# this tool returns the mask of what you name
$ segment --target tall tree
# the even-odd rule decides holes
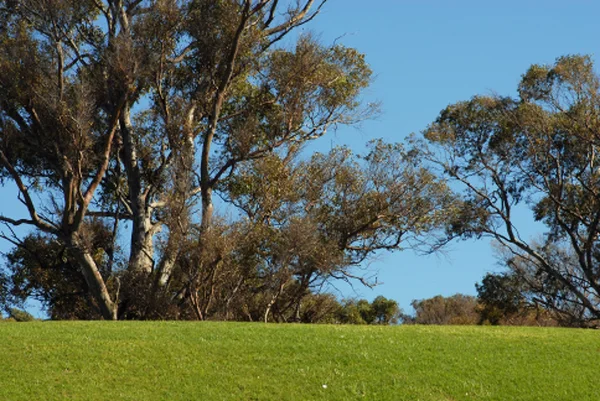
[[[57,0],[0,1],[0,178],[17,185],[27,216],[0,215],[0,221],[10,227],[26,225],[37,230],[28,247],[54,253],[64,245],[68,264],[50,264],[64,267],[75,284],[82,281],[105,319],[164,317],[156,304],[189,305],[199,320],[211,313],[227,316],[243,288],[253,288],[266,320],[278,308],[293,308],[299,317],[302,297],[320,280],[351,277],[348,266],[355,266],[375,251],[398,249],[439,226],[441,211],[449,201],[444,186],[401,149],[380,143],[361,165],[342,150],[301,165],[297,158],[303,144],[342,124],[351,124],[373,115],[377,105],[362,105],[359,93],[369,84],[371,72],[362,54],[341,45],[323,46],[308,34],[284,41],[287,35],[314,19],[325,1],[229,0],[84,0],[76,2]],[[215,210],[215,193],[241,217],[224,221]],[[29,258],[15,254],[13,268],[33,272]],[[286,195],[276,170],[293,172]],[[95,250],[98,221],[110,238]],[[25,250],[27,244],[8,230],[3,236]],[[244,179],[251,179],[251,185],[243,186]],[[120,243],[123,253],[113,252]]]
[[[154,274],[160,285],[166,283],[177,255],[176,238],[187,234],[194,196],[201,195],[203,229],[210,227],[213,207],[212,194],[217,183],[242,160],[260,157],[276,148],[322,135],[331,124],[349,122],[357,107],[355,99],[360,89],[368,84],[370,72],[359,53],[341,46],[323,47],[305,36],[292,51],[274,47],[290,32],[314,18],[322,2],[313,12],[313,0],[284,7],[277,1],[83,1],[25,0],[0,2],[0,119],[2,176],[16,183],[29,215],[24,218],[0,217],[3,222],[13,225],[26,224],[62,240],[74,255],[106,319],[116,319],[118,306],[82,236],[87,217],[96,215],[129,220],[132,225],[128,271],[145,275]],[[153,239],[161,229],[171,234],[160,256],[155,254]],[[36,201],[35,192],[43,188],[43,205]]]
[[[462,197],[462,205],[449,231],[460,236],[486,236],[494,238],[511,255],[507,260],[517,270],[529,270],[522,277],[538,277],[530,282],[531,290],[540,294],[546,305],[584,325],[600,319],[600,258],[598,235],[600,231],[600,172],[597,158],[600,141],[600,81],[588,56],[568,56],[559,58],[552,66],[533,65],[521,79],[518,98],[500,97],[478,97],[449,106],[425,132],[427,144],[421,144],[422,154],[440,168],[440,173],[454,182]],[[517,211],[525,206],[529,208],[536,220],[543,223],[546,229],[541,239],[529,240],[521,234],[524,222]]]

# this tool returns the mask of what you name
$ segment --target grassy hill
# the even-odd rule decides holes
[[[490,327],[441,327],[419,326],[382,327],[295,325],[274,325],[233,323],[159,322],[38,322],[0,324],[0,400],[383,400],[599,400],[598,371],[600,364],[600,332],[590,330]]]

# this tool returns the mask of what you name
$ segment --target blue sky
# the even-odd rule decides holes
[[[333,43],[338,37],[340,42],[365,53],[375,75],[375,81],[365,94],[366,101],[382,101],[383,113],[377,120],[365,122],[360,129],[342,128],[319,141],[312,149],[327,151],[332,145],[347,144],[359,152],[368,140],[381,137],[388,141],[400,141],[411,132],[419,132],[435,119],[440,110],[451,103],[467,99],[476,94],[514,95],[521,74],[533,63],[552,63],[558,56],[577,53],[590,54],[596,62],[600,53],[600,2],[568,0],[556,1],[480,1],[374,0],[370,2],[355,0],[330,0],[323,8],[321,14],[304,29],[316,32],[325,44]],[[410,310],[410,301],[440,294],[449,295],[456,293],[475,294],[474,284],[488,272],[498,270],[489,241],[482,240],[454,243],[444,255],[422,257],[407,251],[381,256],[369,266],[378,272],[378,281],[385,283],[372,290],[356,287],[356,293],[342,286],[343,296],[359,296],[371,299],[378,295],[396,299],[405,310]],[[14,199],[14,188],[0,189],[0,212],[11,215],[18,210],[25,211]],[[0,242],[0,251],[9,249],[5,243]]]

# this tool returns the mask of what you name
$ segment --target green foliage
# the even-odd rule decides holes
[[[352,299],[343,301],[341,307],[338,311],[337,322],[344,324],[368,324],[391,325],[398,323],[402,314],[402,310],[399,307],[396,301],[388,299],[382,296],[378,296],[370,303],[364,299],[356,300]]]
[[[13,240],[17,248],[9,253],[10,293],[20,300],[32,295],[42,300],[54,319],[159,319],[217,319],[291,321],[330,319],[332,302],[313,293],[328,281],[353,279],[370,284],[352,270],[375,253],[425,243],[425,234],[439,234],[446,211],[453,207],[447,186],[397,144],[372,143],[366,155],[355,155],[343,148],[302,160],[302,146],[340,125],[357,123],[378,113],[377,104],[361,102],[361,94],[371,81],[372,72],[363,54],[340,44],[324,45],[311,34],[288,35],[318,15],[320,2],[238,1],[188,0],[155,2],[90,0],[74,2],[22,1],[3,2],[0,10],[0,180],[14,181],[27,208],[25,216],[0,216],[0,222],[34,228],[30,236]],[[390,322],[393,307],[382,304],[378,313],[360,312],[370,322]],[[118,242],[130,255],[118,255]],[[218,217],[226,213],[233,217],[226,222]],[[214,194],[223,200],[214,205]],[[323,304],[323,313],[313,310]]]
[[[364,300],[346,300],[343,304],[342,308],[339,313],[339,317],[338,318],[341,323],[348,324],[368,324],[373,322],[372,314],[372,310],[368,301],[363,299]]]
[[[374,322],[377,324],[381,324],[386,325],[399,323],[400,316],[402,315],[402,311],[395,300],[387,299],[382,296],[377,296],[372,302],[372,307],[375,317]]]
[[[516,314],[528,307],[523,291],[523,285],[515,275],[507,274],[499,274],[487,273],[480,284],[476,282],[476,288],[478,295],[478,300],[482,305],[481,312],[481,321],[486,321],[493,325],[499,324],[501,320]]]
[[[533,65],[523,76],[518,88],[519,97],[480,96],[448,106],[424,133],[425,142],[417,142],[416,152],[437,166],[439,173],[455,184],[457,198],[455,213],[447,225],[448,238],[492,237],[506,255],[502,257],[521,282],[545,309],[553,310],[571,324],[594,325],[600,318],[600,282],[597,268],[599,264],[600,198],[598,183],[600,179],[597,157],[599,142],[597,133],[600,129],[600,79],[589,56],[570,55],[558,58],[552,66]],[[527,240],[520,235],[519,228],[525,219],[516,217],[524,207],[528,207],[534,218],[546,226],[541,241]]]
[[[9,294],[10,288],[10,277],[0,268],[0,310],[6,309],[9,305],[10,293]]]
[[[233,313],[239,319],[265,320],[280,321],[303,321],[299,314],[306,296],[327,281],[338,279],[367,281],[352,273],[355,268],[378,251],[396,251],[412,240],[426,248],[441,231],[445,214],[452,210],[454,200],[445,184],[424,168],[400,145],[374,141],[362,156],[345,147],[336,148],[326,154],[317,153],[308,160],[297,159],[294,154],[276,154],[240,164],[236,173],[224,182],[223,193],[228,194],[230,202],[244,212],[244,220],[235,226],[236,240],[232,240],[235,261],[224,255],[222,272],[243,269],[248,281],[238,276],[245,289],[236,291],[237,307],[248,309],[248,313]],[[374,312],[363,302],[348,305],[339,321],[351,323],[395,322],[393,306],[382,304],[380,312]],[[225,295],[229,291],[214,291]],[[222,301],[216,300],[212,305],[216,306]]]
[[[51,319],[91,319],[100,318],[84,278],[76,262],[63,244],[50,236],[37,234],[30,234],[22,240],[21,244],[5,255],[7,273],[5,283],[6,292],[10,295],[10,300],[14,303],[24,302],[29,296],[43,303]],[[89,247],[95,249],[93,256],[99,265],[103,267],[101,274],[107,278],[110,274],[107,261],[110,253],[117,252],[112,243],[110,231],[100,222],[95,222],[86,226],[88,231]]]
[[[533,328],[487,327],[280,325],[228,323],[152,322],[46,322],[23,325],[6,323],[1,326],[0,391],[3,399],[12,401],[82,399],[93,401],[110,400],[289,400],[410,400],[505,401],[570,400],[593,401],[597,400],[598,333],[592,330]]]
[[[338,323],[337,317],[342,306],[333,294],[324,294],[307,294],[302,300],[300,312],[300,322],[305,323],[324,323],[329,324]]]

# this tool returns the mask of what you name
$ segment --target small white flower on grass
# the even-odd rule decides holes
[[[327,384],[323,384],[322,387],[323,389],[327,389]]]

